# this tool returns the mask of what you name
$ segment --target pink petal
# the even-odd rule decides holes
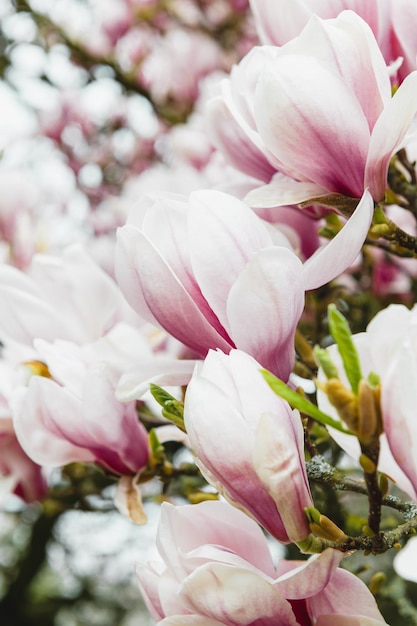
[[[255,18],[255,23],[260,39],[263,43],[281,46],[289,40],[298,35],[307,23],[309,18],[312,14],[312,10],[307,7],[304,2],[297,0],[250,0],[250,5]]]
[[[207,120],[210,126],[211,138],[215,144],[227,158],[227,161],[237,169],[252,177],[256,178],[262,181],[268,181],[275,172],[275,168],[271,165],[262,151],[248,137],[241,126],[239,125],[222,98],[218,97],[210,101],[207,110]]]
[[[312,617],[313,621],[321,615],[330,615],[332,614],[345,616],[350,615],[355,616],[359,615],[372,620],[376,620],[376,624],[385,623],[375,601],[373,596],[365,584],[356,576],[345,570],[339,568],[325,588],[319,593],[311,597],[307,600],[309,611]]]
[[[331,72],[339,75],[347,86],[356,97],[367,120],[369,129],[372,129],[386,102],[391,99],[391,85],[387,67],[380,49],[368,24],[351,10],[341,12],[337,19],[327,20],[313,16],[299,37],[284,47],[285,51],[289,53],[305,53],[311,50],[312,55],[316,58]],[[376,2],[373,8],[376,14]],[[340,12],[335,10],[335,16]],[[341,8],[354,8],[350,6]]]
[[[95,462],[95,456],[92,452],[71,442],[64,429],[76,432],[77,428],[74,424],[74,415],[82,415],[82,406],[80,400],[52,381],[43,377],[33,376],[30,381],[28,389],[21,388],[15,392],[12,402],[16,434],[22,447],[33,460],[41,465],[50,466],[59,466],[78,461]]]
[[[226,503],[220,502],[204,502],[196,506],[175,507],[164,502],[161,513],[161,522],[159,527],[158,546],[163,560],[180,572],[182,568],[177,560],[177,552],[185,556],[179,560],[184,564],[190,555],[202,554],[202,546],[218,548],[216,554],[225,553],[223,558],[228,558],[229,554],[237,556],[269,575],[273,575],[274,569],[272,559],[263,532],[254,521],[237,509]]]
[[[192,193],[190,197],[189,228],[189,236],[192,266],[194,274],[203,294],[226,331],[230,332],[226,309],[228,295],[233,284],[253,254],[262,248],[272,246],[272,240],[265,226],[252,210],[239,200],[222,192],[206,190]]]
[[[213,313],[208,321],[187,291],[155,248],[145,235],[133,227],[125,226],[118,232],[120,244],[117,265],[117,277],[123,292],[132,306],[140,314],[149,318],[160,325],[176,338],[200,354],[205,354],[209,347],[219,347],[227,351],[232,345],[215,330],[214,325],[221,331],[221,326]]]
[[[157,321],[148,306],[143,293],[139,271],[136,256],[136,251],[143,237],[142,233],[135,227],[128,224],[117,230],[117,241],[115,251],[115,273],[117,281],[123,294],[127,301],[138,314],[144,319],[155,325],[158,325]]]
[[[64,302],[66,307],[66,314],[64,318],[69,328],[68,333],[61,337],[71,339],[76,331],[76,341],[90,341],[99,338],[108,328],[109,323],[113,321],[114,314],[121,301],[120,293],[115,283],[104,270],[95,263],[80,245],[72,245],[64,250],[60,258],[44,255],[35,255],[32,267],[32,275],[41,288],[45,298],[53,304],[55,309],[60,311]]]
[[[151,567],[139,564],[136,564],[135,571],[136,576],[142,596],[146,606],[154,620],[156,621],[163,618],[165,614],[160,603],[159,592],[159,584],[161,573],[154,570]]]
[[[385,621],[377,620],[371,618],[360,616],[351,616],[336,614],[331,615],[327,615],[321,616],[316,620],[316,626],[333,626],[336,624],[339,626],[380,626],[387,623]]]
[[[187,602],[189,610],[216,620],[221,620],[221,623],[245,626],[252,623],[257,623],[263,626],[297,626],[297,622],[289,602],[266,580],[256,573],[252,571],[215,563],[211,563],[199,568],[184,581],[180,589],[180,594]]]
[[[230,290],[227,305],[227,312],[232,336],[236,346],[240,349],[254,356],[261,365],[286,381],[292,369],[294,360],[294,333],[304,306],[303,270],[301,263],[294,253],[287,249],[279,247],[272,247],[260,251],[253,256]]]
[[[268,414],[262,414],[256,432],[254,455],[254,464],[258,476],[276,504],[290,540],[294,542],[302,541],[311,533],[305,513],[305,508],[312,506],[312,499],[305,470],[304,459],[304,437],[301,419],[298,411],[291,413],[289,409],[284,415]]]
[[[297,563],[287,573],[283,575],[274,583],[282,594],[287,598],[293,600],[299,600],[313,597],[327,587],[332,578],[339,563],[345,555],[339,551],[329,548],[323,552],[313,556],[301,564]]]
[[[191,446],[198,458],[199,466],[211,484],[220,489],[227,499],[239,503],[240,507],[250,512],[266,529],[283,542],[287,542],[287,535],[273,500],[264,488],[253,467],[253,452],[254,426],[247,422],[237,406],[222,390],[210,381],[200,376],[192,378],[187,390],[184,419]]]
[[[325,68],[317,59],[305,55],[283,55],[277,59],[261,74],[255,95],[255,114],[258,130],[267,147],[286,167],[298,172],[298,179],[311,181],[331,191],[360,198],[364,189],[363,179],[370,132],[366,118],[359,103],[343,80]]]

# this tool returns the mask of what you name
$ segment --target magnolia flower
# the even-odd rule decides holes
[[[302,264],[284,235],[268,226],[242,202],[221,192],[206,190],[192,193],[188,203],[181,198],[165,195],[144,198],[136,213],[132,213],[127,225],[119,229],[115,264],[117,280],[128,302],[143,318],[162,327],[203,358],[210,348],[219,348],[225,352],[235,347],[250,353],[265,367],[286,381],[293,367],[294,353],[293,341],[296,326],[303,310],[305,290],[317,288],[336,277],[350,265],[358,254],[365,238],[372,218],[373,202],[366,192],[352,217],[334,239]]]
[[[266,183],[248,194],[245,200],[253,207],[295,204],[331,193],[360,198],[367,187],[377,202],[384,198],[388,165],[391,157],[404,144],[406,135],[417,109],[417,72],[410,73],[392,98],[389,71],[371,29],[359,16],[346,10],[335,19],[323,20],[313,16],[299,36],[279,48],[270,46],[255,48],[233,69],[230,78],[223,83],[223,95],[212,101],[209,109],[212,131],[218,146],[234,166]]]
[[[313,14],[325,19],[334,18],[344,10],[349,9],[353,11],[369,24],[380,46],[386,41],[387,22],[389,24],[389,2],[383,0],[250,0],[250,5],[253,12],[258,33],[262,43],[281,46],[299,34]],[[383,46],[384,52],[387,46]]]
[[[58,338],[73,341],[79,344],[98,339],[116,323],[123,315],[123,299],[116,284],[88,255],[80,246],[75,245],[65,249],[60,257],[39,254],[34,257],[30,269],[25,273],[6,265],[0,267],[0,296],[2,304],[0,308],[0,338],[4,343],[10,339],[30,346],[36,337],[52,341]]]
[[[242,508],[259,521],[270,533],[283,542],[304,540],[311,532],[303,509],[313,506],[304,463],[304,441],[302,424],[298,411],[292,411],[288,404],[274,393],[262,377],[259,364],[248,355],[233,349],[229,355],[210,351],[202,366],[198,366],[188,386],[185,400],[184,413],[185,424],[192,449],[197,458],[196,462],[208,481],[216,487],[228,500]]]
[[[137,416],[135,402],[123,404],[115,398],[115,384],[118,378],[114,370],[114,364],[94,358],[94,350],[90,345],[90,355],[77,346],[68,342],[56,342],[52,344],[37,339],[35,345],[44,362],[48,365],[47,375],[32,375],[27,386],[16,387],[10,401],[13,412],[15,430],[22,447],[33,460],[44,466],[61,466],[75,461],[94,462],[119,475],[135,474],[146,466],[149,450],[147,433]]]
[[[417,49],[415,35],[415,30],[417,22],[417,7],[414,0],[278,0],[251,0],[251,6],[255,19],[258,34],[262,43],[281,46],[299,34],[313,14],[325,19],[334,18],[345,9],[350,9],[360,16],[371,28],[387,64],[392,64],[396,79],[400,82],[417,67]]]
[[[198,505],[175,507],[166,503],[162,505],[157,545],[161,560],[150,565],[137,565],[137,577],[146,605],[158,626],[236,626],[249,626],[255,624],[263,626],[328,626],[338,624],[345,626],[372,626],[385,623],[369,590],[358,578],[346,571],[336,568],[342,557],[340,552],[328,550],[303,562],[279,560],[277,566],[273,564],[264,535],[254,521],[224,502],[206,502]]]
[[[400,488],[417,502],[417,432],[415,416],[415,408],[417,401],[416,381],[417,377],[417,306],[410,311],[404,305],[391,305],[375,316],[368,326],[366,332],[357,334],[352,337],[359,355],[363,376],[367,377],[373,371],[380,377],[381,389],[381,401],[383,433],[380,438],[381,448],[378,469],[394,480]],[[359,458],[360,453],[359,444],[355,437],[336,432],[330,429],[334,439],[354,458]],[[348,387],[347,381],[337,347],[333,345],[328,348],[331,357],[338,369],[340,380]],[[318,402],[321,409],[338,419],[335,410],[324,393],[318,390]],[[319,370],[318,380],[324,380],[324,374]]]

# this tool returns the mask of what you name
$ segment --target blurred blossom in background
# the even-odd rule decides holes
[[[214,149],[202,124],[201,107],[221,78],[257,40],[247,1],[217,0],[213,2],[138,0],[0,0],[0,262],[27,272],[36,253],[59,255],[66,246],[76,243],[83,245],[97,264],[112,277],[116,227],[124,225],[130,207],[143,192],[159,189],[188,193],[223,178],[224,162],[212,158]],[[0,622],[3,626],[36,624],[62,626],[151,624],[133,580],[134,562],[151,558],[159,506],[149,503],[144,506],[150,523],[140,528],[114,511],[114,480],[75,464],[65,472],[55,469],[46,473],[28,459],[14,438],[14,456],[10,457],[12,430],[8,400],[14,374],[7,373],[0,384],[0,447],[4,449],[0,460],[2,509],[0,524]],[[26,474],[39,480],[28,501],[44,493],[46,479],[52,491],[42,508],[35,503],[26,504],[8,491],[23,495],[18,481],[24,466]]]

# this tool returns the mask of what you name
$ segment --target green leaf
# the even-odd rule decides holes
[[[160,442],[154,429],[149,432],[149,442],[153,458],[157,462],[162,462],[165,457],[165,451],[163,446]]]
[[[151,382],[150,387],[150,391],[155,400],[162,406],[162,415],[167,419],[173,423],[184,432],[186,432],[183,415],[184,413],[184,407],[183,403],[179,401],[165,390]]]
[[[328,350],[317,346],[314,349],[314,354],[319,365],[323,370],[325,374],[328,379],[333,378],[339,378],[339,374],[336,366],[331,359]]]
[[[352,390],[355,395],[357,395],[360,380],[363,378],[358,354],[352,338],[351,332],[347,321],[343,315],[339,312],[334,304],[330,304],[328,310],[329,326],[330,332],[336,343],[343,362],[344,369]]]
[[[341,422],[334,419],[320,410],[319,408],[304,397],[288,387],[285,383],[276,377],[270,372],[262,368],[261,372],[264,378],[273,391],[279,396],[285,400],[294,408],[314,419],[323,425],[332,427],[343,433],[353,435],[349,430],[345,429]]]

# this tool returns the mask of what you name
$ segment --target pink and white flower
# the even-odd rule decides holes
[[[186,392],[184,411],[185,425],[198,466],[206,478],[228,500],[247,512],[281,542],[302,541],[311,533],[304,510],[313,505],[307,478],[304,460],[304,437],[300,415],[272,391],[260,373],[260,365],[248,355],[238,350],[232,350],[229,355],[219,352],[210,351],[203,364],[197,367]]]
[[[375,626],[385,623],[369,590],[357,577],[337,567],[342,557],[340,552],[328,550],[303,562],[279,560],[276,568],[271,558],[265,537],[254,521],[224,502],[206,502],[201,504],[176,507],[163,503],[157,541],[160,559],[150,564],[137,566],[137,577],[146,605],[158,626],[249,626],[255,624],[261,626],[324,626],[339,624],[346,626]]]
[[[390,74],[371,29],[360,17],[351,11],[345,11],[335,19],[323,20],[314,15],[299,36],[279,48],[270,46],[255,48],[233,69],[230,78],[223,83],[223,95],[212,101],[209,111],[212,130],[218,146],[234,166],[266,183],[249,193],[245,200],[253,207],[274,206],[300,203],[332,192],[359,198],[367,187],[377,202],[384,198],[388,165],[391,157],[405,142],[406,136],[417,110],[417,71],[409,74],[392,98]]]
[[[35,346],[40,357],[47,366],[49,377],[32,375],[27,386],[20,386],[15,389],[10,400],[13,412],[15,430],[21,445],[31,459],[44,466],[57,467],[76,461],[93,462],[118,475],[135,474],[145,467],[148,459],[149,451],[147,432],[138,419],[135,402],[121,403],[116,399],[115,387],[120,375],[118,359],[123,361],[114,348],[113,360],[108,354],[106,361],[99,356],[103,349],[100,344],[80,347],[69,342],[61,341],[50,343],[35,339]],[[119,332],[119,337],[128,336],[131,342],[135,335]]]
[[[417,397],[415,382],[417,374],[417,306],[410,310],[402,305],[391,305],[375,316],[368,326],[366,332],[353,335],[353,339],[360,358],[364,378],[371,372],[375,372],[380,377],[381,389],[381,401],[383,433],[380,438],[381,448],[378,469],[394,480],[400,488],[417,502],[417,432],[415,416]],[[360,453],[358,441],[354,437],[332,431],[332,436],[353,458],[359,458]],[[340,379],[347,385],[340,356],[336,346],[330,346],[329,351],[332,359],[338,368]],[[337,418],[335,411],[325,394],[319,390],[318,401],[321,409]],[[323,378],[323,374],[319,372],[319,380]]]
[[[299,35],[313,14],[325,19],[335,18],[344,10],[352,10],[364,20],[371,28],[379,45],[383,51],[387,50],[387,33],[389,22],[389,12],[390,2],[384,0],[250,0],[250,5],[254,15],[257,29],[262,44],[270,44],[281,46],[293,38]],[[388,63],[392,59],[385,57]]]
[[[221,192],[207,190],[192,193],[188,202],[179,197],[163,195],[145,197],[135,213],[131,214],[126,226],[119,229],[115,263],[117,280],[128,302],[143,318],[162,327],[202,357],[212,348],[219,348],[225,352],[236,347],[254,356],[261,364],[284,380],[288,379],[294,360],[294,333],[303,309],[305,291],[325,284],[343,272],[358,255],[372,220],[373,204],[367,191],[347,224],[329,244],[321,248],[303,264],[294,252],[285,236],[262,221],[242,202]]]

